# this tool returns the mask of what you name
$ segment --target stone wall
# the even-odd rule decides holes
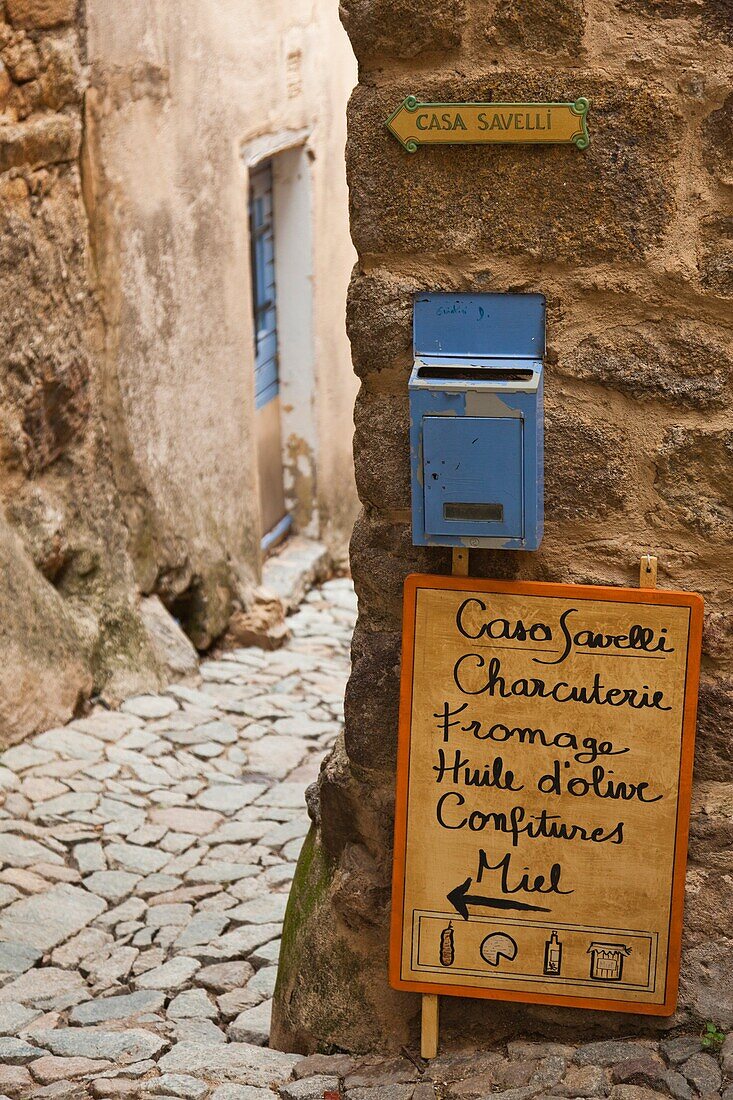
[[[539,553],[472,552],[471,572],[483,576],[634,586],[640,555],[650,549],[660,557],[660,585],[699,591],[707,605],[680,1006],[675,1018],[664,1020],[443,998],[444,1032],[486,1041],[529,1032],[550,1037],[653,1033],[710,1019],[733,1026],[733,926],[727,894],[733,798],[733,685],[730,643],[733,636],[733,416],[732,412],[733,182],[733,25],[727,0],[619,0],[423,0],[394,4],[376,0],[341,0],[341,13],[360,62],[360,81],[350,104],[348,155],[352,232],[359,254],[347,308],[355,369],[362,383],[356,410],[355,458],[362,509],[352,540],[352,564],[360,605],[346,705],[346,733],[310,796],[313,829],[303,854],[288,913],[276,1009],[275,1042],[296,1049],[395,1049],[415,1031],[418,999],[387,987],[387,951],[402,584],[408,571],[448,572],[449,551],[412,548],[410,537],[407,380],[411,363],[411,296],[423,290],[542,292],[548,301],[546,533]],[[382,125],[407,93],[426,101],[564,101],[590,97],[591,148],[517,146],[424,148],[408,156]]]
[[[68,718],[93,690],[114,696],[158,684],[161,672],[137,611],[135,578],[110,465],[97,360],[102,334],[81,181],[80,158],[83,139],[84,45],[74,0],[7,0],[0,25],[0,258],[3,292],[0,322],[0,552],[4,582],[0,596],[0,746]]]

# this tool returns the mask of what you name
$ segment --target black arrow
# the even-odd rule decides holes
[[[447,899],[463,919],[467,920],[469,916],[468,908],[469,904],[499,909],[536,912],[551,912],[549,908],[536,906],[503,898],[492,898],[484,896],[467,894],[473,880],[469,877],[461,884],[448,893]]]

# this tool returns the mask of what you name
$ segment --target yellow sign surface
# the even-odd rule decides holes
[[[408,152],[415,152],[420,145],[433,144],[534,143],[571,143],[581,150],[587,148],[589,141],[586,119],[590,101],[582,97],[573,103],[479,103],[451,104],[421,103],[413,96],[409,96],[386,121],[387,128]]]
[[[671,1014],[676,1003],[702,619],[702,598],[679,592],[485,581],[460,577],[412,576],[406,583],[390,974],[394,987],[416,991],[661,1014]]]

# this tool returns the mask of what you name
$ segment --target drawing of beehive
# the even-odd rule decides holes
[[[603,942],[591,942],[587,952],[591,955],[590,970],[591,979],[601,981],[618,981],[622,978],[624,960],[631,952],[631,948],[622,944]]]

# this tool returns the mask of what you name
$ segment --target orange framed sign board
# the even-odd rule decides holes
[[[654,589],[629,589],[413,575],[405,583],[403,647],[391,936],[390,980],[393,987],[413,991],[664,1015],[672,1014],[676,1004],[702,626],[701,596]]]

